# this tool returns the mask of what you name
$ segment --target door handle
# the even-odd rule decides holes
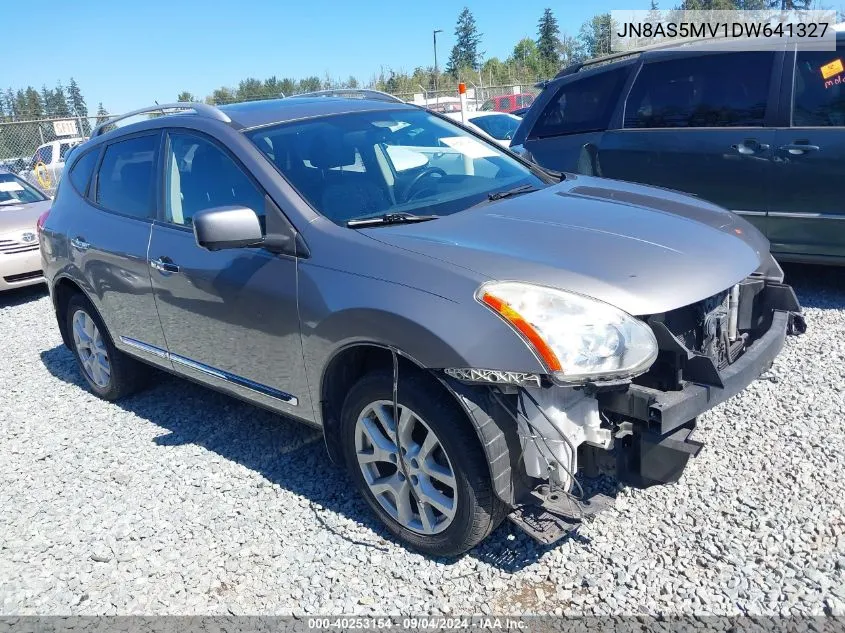
[[[780,151],[785,151],[793,155],[801,155],[808,152],[819,151],[820,147],[817,145],[813,145],[802,143],[794,143],[780,146]]]
[[[163,273],[177,273],[180,271],[180,267],[174,263],[169,258],[161,257],[159,259],[150,261],[151,268]]]
[[[85,251],[89,249],[91,245],[82,237],[78,236],[73,238],[72,238],[70,242],[73,247],[80,251]]]
[[[766,151],[770,148],[770,144],[760,143],[755,139],[746,139],[740,143],[734,144],[730,147],[742,155],[752,155],[757,153]]]

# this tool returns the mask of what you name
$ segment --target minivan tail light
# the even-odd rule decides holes
[[[44,225],[49,215],[50,211],[51,210],[47,210],[40,215],[37,220],[36,227],[39,234],[43,231]]]

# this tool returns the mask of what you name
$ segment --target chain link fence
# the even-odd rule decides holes
[[[53,195],[64,170],[64,163],[71,149],[86,140],[97,123],[98,119],[94,117],[65,117],[57,119],[44,119],[25,121],[8,121],[0,122],[0,169],[13,172],[45,191],[49,195]]]
[[[533,85],[514,84],[487,86],[466,83],[467,108],[472,111],[479,110],[487,110],[509,112],[529,107],[541,90]],[[420,92],[408,93],[399,93],[395,95],[405,101],[442,112],[460,111],[460,100],[457,84],[437,91],[420,88]]]
[[[105,117],[65,117],[56,119],[44,119],[24,121],[0,121],[0,170],[13,172],[45,191],[49,195],[53,195],[63,174],[65,161],[71,149],[86,140],[94,128]],[[509,112],[529,106],[540,91],[532,85],[515,84],[492,86],[482,86],[469,83],[467,87],[467,108],[472,111],[479,110],[489,110]],[[435,91],[420,89],[419,93],[400,93],[394,95],[408,102],[441,112],[460,111],[460,101],[457,85]]]

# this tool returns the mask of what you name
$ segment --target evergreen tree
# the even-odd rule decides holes
[[[98,125],[104,122],[108,119],[108,112],[104,107],[102,102],[99,102],[96,114],[97,118],[96,123]]]
[[[542,66],[541,72],[547,74],[556,72],[560,64],[560,54],[561,42],[559,38],[560,31],[557,20],[553,14],[551,8],[546,8],[538,23],[537,53]]]
[[[4,100],[7,114],[10,118],[14,119],[18,114],[16,111],[15,96],[13,91],[11,87],[6,91]]]
[[[37,119],[43,117],[44,113],[43,105],[39,93],[32,86],[28,86],[25,91],[26,114],[26,118]]]
[[[28,110],[25,92],[21,89],[16,91],[14,99],[14,109],[17,117],[21,119],[25,119],[29,118],[28,114]]]
[[[68,88],[68,97],[70,109],[73,115],[83,118],[88,118],[88,112],[87,105],[75,80],[71,76]]]
[[[582,26],[579,34],[579,38],[582,49],[582,54],[587,58],[594,58],[609,54],[611,51],[611,37],[613,26],[610,13],[606,13],[594,17]]]
[[[249,77],[239,82],[235,95],[236,100],[241,101],[250,101],[262,99],[265,96],[262,83],[259,79]]]
[[[289,96],[296,93],[297,83],[295,79],[289,78],[283,78],[279,83],[279,92],[287,96]]]
[[[196,102],[197,100],[191,92],[184,91],[179,93],[177,97],[177,102]]]
[[[52,118],[55,114],[53,108],[54,106],[53,91],[48,89],[46,86],[42,86],[41,93],[41,99],[44,109],[44,113],[46,118]]]
[[[479,55],[478,46],[482,37],[478,31],[474,17],[466,6],[459,15],[455,30],[456,42],[452,49],[446,69],[447,74],[457,75],[459,69],[468,68],[479,70]]]
[[[322,83],[319,77],[315,76],[311,76],[300,80],[298,88],[298,92],[312,92],[320,90]]]
[[[68,106],[67,100],[64,89],[60,81],[52,92],[52,104],[53,116],[58,117],[66,117],[70,116],[70,109]]]

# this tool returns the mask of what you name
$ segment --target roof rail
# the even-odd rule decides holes
[[[112,117],[97,125],[91,133],[91,138],[95,137],[103,133],[105,128],[121,120],[144,114],[159,112],[165,114],[164,110],[193,110],[197,115],[227,123],[231,122],[230,117],[216,107],[204,103],[194,102],[177,102],[168,104],[154,105],[139,109],[120,115]]]
[[[378,90],[365,88],[364,89],[342,88],[315,91],[291,95],[289,98],[314,97],[326,97],[357,98],[391,102],[405,103],[403,100],[393,95]]]
[[[712,37],[692,38],[681,40],[672,40],[616,52],[594,58],[573,64],[561,70],[555,77],[555,79],[578,72],[585,67],[601,63],[611,62],[626,57],[638,55],[642,53],[664,49],[679,48],[691,45],[699,44],[705,42],[732,42],[736,40],[722,36]]]

